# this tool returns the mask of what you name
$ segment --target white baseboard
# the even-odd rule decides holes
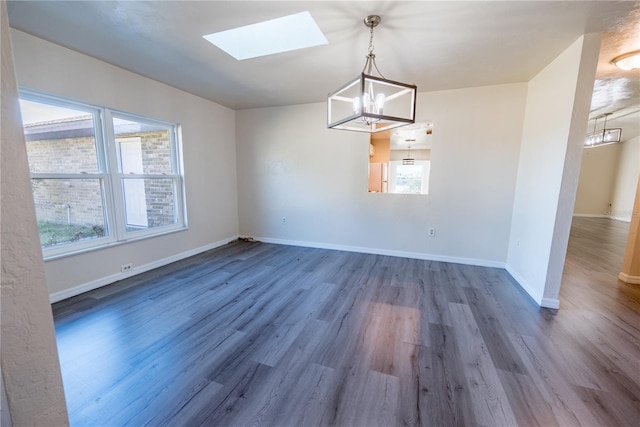
[[[627,273],[620,272],[618,276],[618,279],[626,283],[633,284],[640,284],[640,276],[632,276],[625,274]]]
[[[53,303],[84,293],[132,276],[175,262],[224,245],[240,237],[236,235],[204,246],[187,251],[140,266],[135,267],[125,273],[118,273],[97,279],[93,281],[60,291],[56,292],[50,294],[50,302]]]
[[[537,304],[541,307],[542,300],[542,296],[538,294],[528,282],[514,270],[508,263],[505,267],[505,269],[512,277],[516,282],[533,300]]]
[[[533,289],[533,287],[521,276],[510,266],[506,264],[505,269],[512,277],[516,282],[530,297],[537,305],[544,308],[558,309],[560,305],[559,299],[555,299],[545,298]]]
[[[412,252],[392,250],[364,247],[301,241],[251,236],[256,240],[268,243],[305,247],[353,252],[417,259],[452,263],[504,269],[506,263],[495,261],[471,258],[452,257],[416,252]]]
[[[532,299],[539,307],[554,309],[559,309],[560,303],[558,299],[545,298],[540,295],[518,274],[509,266],[503,262],[492,261],[488,260],[453,257],[421,253],[380,249],[374,248],[360,247],[301,241],[296,241],[263,237],[253,237],[257,240],[268,243],[307,247],[355,252],[409,258],[435,261],[478,266],[505,269]]]
[[[595,218],[606,218],[619,221],[627,222],[631,222],[631,217],[624,217],[616,216],[601,214],[573,214],[573,217]]]
[[[611,216],[608,218],[615,220],[630,223],[631,221],[631,217],[623,217]]]
[[[544,308],[555,309],[559,309],[560,305],[560,303],[559,299],[543,298],[542,297],[542,302],[541,300],[540,306]]]
[[[516,272],[510,266],[503,262],[471,258],[452,257],[416,252],[412,252],[333,244],[260,237],[253,237],[257,240],[268,243],[353,252],[444,262],[485,267],[505,269],[523,289],[540,307],[559,309],[559,300],[555,299],[544,298],[536,293],[530,285]],[[50,302],[54,303],[101,287],[127,278],[171,263],[224,245],[238,238],[240,236],[233,236],[222,240],[150,263],[136,267],[125,273],[118,273],[108,276],[61,291],[50,294]]]

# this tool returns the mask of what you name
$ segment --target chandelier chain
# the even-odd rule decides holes
[[[375,25],[369,24],[370,31],[370,35],[368,51],[368,56],[367,54],[365,65],[362,72],[371,75],[372,70],[374,67],[381,78],[386,79],[383,74],[379,70],[375,61],[374,47],[373,42],[373,32]]]
[[[374,49],[373,42],[373,26],[370,26],[370,34],[369,45],[368,50],[369,54],[373,54]]]

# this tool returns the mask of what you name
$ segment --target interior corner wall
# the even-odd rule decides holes
[[[640,135],[619,144],[614,144],[619,150],[619,159],[615,173],[615,178],[611,198],[611,209],[610,216],[615,219],[630,222],[632,218],[637,181],[640,174]]]
[[[33,201],[30,195],[31,189],[26,149],[21,124],[13,59],[5,1],[0,4],[1,76],[0,91],[1,120],[0,144],[2,152],[0,170],[2,186],[0,191],[1,207],[0,242],[2,271],[0,305],[2,343],[0,353],[0,360],[2,380],[2,425],[10,421],[15,426],[68,426],[68,418],[55,338],[52,313],[48,295]]]
[[[235,112],[212,102],[17,30],[12,29],[18,83],[22,87],[92,104],[180,124],[182,136],[182,159],[184,167],[184,184],[187,207],[188,230],[121,244],[45,262],[48,286],[54,301],[127,277],[121,271],[121,266],[129,263],[134,266],[129,275],[214,247],[238,236],[235,130]],[[31,198],[30,190],[20,197]]]
[[[506,259],[526,95],[526,83],[418,93],[416,121],[434,122],[431,158],[430,194],[426,195],[411,195],[368,193],[369,134],[326,129],[326,103],[255,109],[238,111],[236,117],[240,234],[268,241],[502,267]],[[436,227],[436,237],[428,237],[428,227]]]
[[[600,43],[599,35],[589,34],[578,39],[528,83],[528,93],[519,162],[507,265],[507,269],[536,302],[544,307],[557,308],[559,304],[558,297],[579,174],[584,135],[586,127]]]

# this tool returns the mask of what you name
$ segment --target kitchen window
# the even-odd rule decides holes
[[[430,160],[415,160],[413,164],[407,165],[400,161],[390,161],[389,186],[389,192],[403,194],[429,194]]]

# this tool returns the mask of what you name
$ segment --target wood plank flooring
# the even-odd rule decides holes
[[[510,426],[637,425],[640,418],[640,289],[616,281],[624,243],[624,223],[577,218],[573,226],[559,312],[538,308],[504,270],[400,258],[258,243],[234,243],[53,305],[54,317],[67,402],[72,426],[401,426]]]

